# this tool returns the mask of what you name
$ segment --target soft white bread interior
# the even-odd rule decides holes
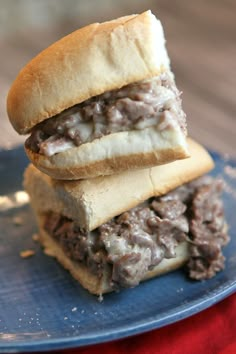
[[[44,216],[36,212],[37,222],[38,220],[39,232],[40,237],[39,240],[41,244],[42,244],[47,255],[55,257],[64,268],[70,271],[71,275],[80,282],[80,284],[92,294],[101,295],[105,293],[110,292],[114,290],[111,286],[110,282],[111,276],[111,266],[104,267],[102,277],[98,277],[90,272],[86,266],[81,263],[71,260],[65,253],[59,245],[59,244],[52,239],[43,228],[44,220]],[[174,270],[179,268],[185,264],[189,257],[188,246],[187,242],[182,242],[177,246],[176,251],[176,258],[166,259],[162,260],[160,264],[156,266],[150,271],[146,275],[142,280],[150,279],[157,276]]]
[[[64,110],[89,98],[113,89],[117,89],[130,83],[152,77],[169,68],[169,61],[165,46],[165,41],[161,23],[149,10],[139,15],[128,16],[104,23],[95,23],[80,29],[63,38],[46,49],[37,56],[22,69],[13,84],[8,94],[7,105],[8,114],[13,127],[21,134],[27,133],[38,123],[59,113]]]
[[[56,179],[73,180],[92,178],[99,176],[109,175],[128,170],[132,170],[160,165],[179,159],[187,158],[189,154],[185,135],[177,123],[170,126],[163,131],[159,131],[157,127],[151,127],[141,130],[137,130],[121,132],[110,134],[81,145],[56,154],[49,157],[32,151],[31,149],[25,148],[29,158],[36,167],[43,172]]]
[[[173,189],[198,177],[209,171],[213,168],[214,164],[211,157],[205,149],[195,141],[188,139],[189,148],[191,156],[190,158],[173,162],[168,164],[147,169],[132,171],[128,171],[120,174],[86,180],[76,181],[61,181],[55,180],[44,174],[31,165],[26,169],[24,177],[24,186],[30,197],[33,208],[40,214],[52,210],[78,222],[83,230],[92,230],[114,217],[131,208],[136,206],[150,197],[162,195]]]

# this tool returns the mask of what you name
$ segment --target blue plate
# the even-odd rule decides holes
[[[226,182],[226,191],[224,195],[225,210],[227,219],[230,226],[231,242],[224,252],[227,258],[225,270],[209,281],[198,282],[187,279],[184,272],[180,270],[143,283],[136,288],[106,295],[104,301],[100,303],[96,297],[91,295],[86,291],[53,259],[44,255],[39,245],[32,240],[32,235],[37,231],[31,211],[27,204],[21,207],[4,210],[0,212],[0,352],[20,352],[50,350],[76,347],[108,341],[140,333],[164,326],[192,315],[214,304],[232,293],[236,290],[236,219],[235,215],[236,203],[236,162],[213,153],[213,157],[216,163],[216,167],[213,174],[224,178]],[[0,195],[11,195],[21,189],[22,173],[28,162],[21,147],[14,150],[0,152]],[[22,259],[18,254],[25,249],[33,249],[36,253],[32,258]]]

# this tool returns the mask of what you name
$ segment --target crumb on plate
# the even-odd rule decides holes
[[[27,258],[33,256],[35,253],[36,252],[30,249],[27,250],[24,250],[20,252],[20,257],[23,258]]]
[[[14,216],[12,220],[14,225],[19,226],[23,225],[23,221],[22,217],[18,216]]]
[[[39,235],[36,233],[32,235],[33,242],[34,240],[35,242],[39,241]]]

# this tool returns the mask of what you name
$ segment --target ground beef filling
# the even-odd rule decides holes
[[[95,274],[102,276],[103,267],[109,263],[111,270],[111,285],[115,287],[132,287],[138,285],[147,272],[157,265],[165,258],[174,258],[177,244],[185,240],[189,241],[190,258],[187,265],[189,276],[194,279],[208,279],[224,268],[224,258],[222,254],[222,248],[230,240],[227,234],[223,210],[223,205],[220,197],[222,189],[222,183],[209,177],[204,177],[183,186],[164,196],[150,199],[144,204],[124,213],[99,227],[95,231],[87,233],[81,231],[79,227],[74,221],[53,212],[47,214],[45,221],[44,228],[60,245],[68,256],[76,262],[82,262]]]
[[[163,130],[169,127],[178,125],[186,134],[186,118],[181,106],[180,93],[176,87],[172,74],[166,72],[158,76],[148,80],[142,81],[125,86],[118,90],[110,91],[90,99],[64,111],[55,117],[47,119],[33,128],[31,135],[26,141],[26,147],[33,151],[47,156],[51,156],[57,153],[82,144],[111,133],[134,130],[141,130],[151,126],[156,126],[158,130]]]

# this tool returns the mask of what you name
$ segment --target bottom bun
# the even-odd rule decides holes
[[[123,171],[127,171],[150,167],[165,164],[180,159],[184,159],[190,156],[189,153],[186,138],[179,128],[170,128],[161,132],[155,127],[150,127],[143,130],[120,132],[107,135],[96,139],[89,143],[85,143],[81,145],[53,155],[48,157],[34,152],[25,146],[28,157],[37,168],[43,172],[56,179],[71,180],[85,179],[100,176],[116,174]]]
[[[71,273],[72,276],[86,289],[91,293],[96,295],[100,295],[116,290],[110,285],[111,273],[111,267],[108,263],[106,268],[105,266],[101,277],[99,277],[90,272],[86,266],[79,262],[75,262],[68,257],[58,243],[52,239],[52,237],[45,231],[43,227],[44,221],[44,217],[41,215],[37,215],[37,219],[40,232],[39,241],[43,246],[46,254],[50,256],[55,257],[60,264]],[[145,275],[145,276],[141,281],[146,280],[177,269],[183,266],[187,261],[189,257],[188,246],[188,242],[182,242],[177,246],[176,251],[176,258],[166,259],[162,260],[160,264],[155,267]]]

